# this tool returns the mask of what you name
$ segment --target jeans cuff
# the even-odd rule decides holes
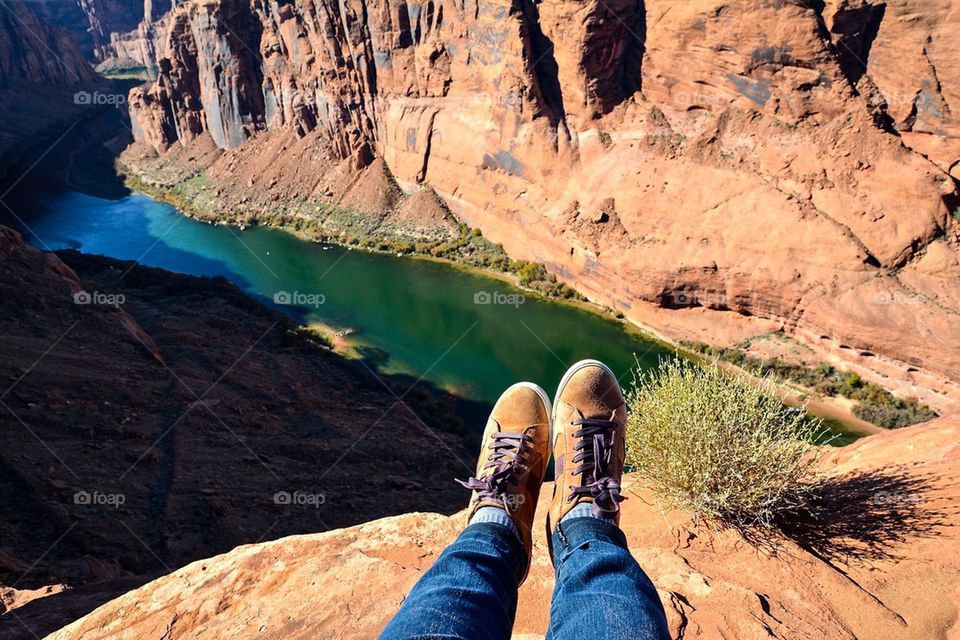
[[[559,566],[560,562],[572,551],[587,543],[594,542],[602,542],[612,544],[628,551],[627,540],[622,530],[612,521],[600,518],[586,516],[569,518],[565,517],[558,523],[553,532],[552,539],[555,566]]]
[[[519,540],[520,536],[516,524],[507,512],[501,508],[490,506],[483,506],[478,509],[469,521],[468,526],[471,525],[484,522],[500,524],[505,526],[510,529]]]
[[[529,560],[524,546],[516,532],[508,526],[499,522],[489,521],[477,522],[472,518],[469,524],[460,535],[460,538],[466,538],[479,541],[494,548],[499,556],[507,559],[518,581],[525,575]]]

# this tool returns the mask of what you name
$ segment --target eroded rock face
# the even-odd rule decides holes
[[[138,109],[150,114],[152,105],[157,121],[147,123],[138,118],[134,124],[135,135],[161,145],[167,140],[174,139],[189,142],[202,132],[209,132],[219,147],[237,146],[253,133],[258,123],[262,124],[263,104],[260,69],[247,43],[258,41],[261,31],[259,23],[253,19],[243,3],[197,5],[196,12],[179,12],[171,16],[167,34],[167,56],[159,61],[160,80],[153,93],[148,94],[135,90],[130,94]]]
[[[85,12],[78,1],[64,2],[57,0],[33,0],[29,3],[36,14],[46,21],[65,28],[70,32],[82,52],[86,56],[92,55],[93,47],[93,37],[89,30],[89,22]]]
[[[674,638],[803,639],[926,639],[955,637],[960,598],[956,578],[960,569],[960,541],[956,522],[960,424],[942,420],[907,429],[871,436],[850,447],[834,451],[822,462],[826,477],[822,520],[817,523],[793,523],[784,539],[764,550],[744,542],[737,533],[696,528],[683,513],[661,513],[647,494],[628,480],[630,498],[623,506],[623,527],[635,556],[656,585]],[[227,554],[197,562],[112,601],[49,637],[56,640],[145,638],[149,637],[234,638],[374,638],[397,610],[410,588],[463,526],[463,514],[449,517],[417,513],[380,520],[348,529],[240,547]],[[520,593],[515,637],[540,638],[546,634],[553,574],[544,537],[543,519],[551,492],[548,487],[538,508],[531,573]]]
[[[960,4],[944,0],[924,2],[899,3],[874,0],[828,1],[824,14],[837,45],[837,50],[852,82],[898,131],[906,145],[927,157],[955,178],[960,180],[960,117],[957,106],[960,102],[960,58],[957,51],[956,29],[960,22]]]
[[[68,31],[62,28],[54,26],[43,20],[22,0],[13,0],[5,2],[0,13],[0,84],[13,80],[55,84],[74,84],[91,81],[94,72],[84,59]]]
[[[592,299],[672,337],[691,337],[660,310],[708,309],[701,321],[718,325],[731,319],[767,330],[781,329],[833,357],[857,363],[885,384],[949,410],[960,398],[960,342],[950,339],[960,318],[956,297],[958,243],[956,161],[957,48],[958,6],[954,0],[931,0],[894,6],[861,0],[814,3],[779,1],[662,0],[603,2],[474,2],[359,0],[268,3],[248,0],[188,3],[174,10],[156,84],[130,93],[136,137],[162,154],[209,134],[225,153],[205,169],[241,190],[248,173],[287,167],[273,189],[311,194],[339,193],[333,185],[381,156],[401,186],[429,183],[464,220],[519,258],[539,261]],[[300,168],[315,160],[319,166],[306,178]],[[923,259],[934,244],[936,259]]]
[[[99,70],[122,69],[145,69],[152,78],[158,59],[157,50],[162,47],[171,22],[172,15],[168,13],[157,19],[144,19],[134,30],[127,32],[111,32],[107,52],[98,66]]]
[[[89,32],[93,41],[93,55],[98,61],[119,55],[112,44],[115,34],[123,34],[138,31],[143,25],[149,25],[159,19],[175,5],[179,4],[179,0],[77,0],[87,18],[89,25]]]

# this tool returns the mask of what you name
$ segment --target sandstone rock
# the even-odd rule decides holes
[[[851,80],[863,93],[876,98],[885,107],[883,111],[893,126],[900,131],[905,144],[931,159],[946,172],[960,160],[960,117],[955,106],[960,98],[960,49],[953,35],[960,23],[960,5],[954,2],[939,0],[904,3],[890,3],[873,0],[827,0],[824,16],[831,29],[842,64]]]
[[[960,271],[950,259],[914,266],[933,242],[957,251],[960,193],[949,171],[956,171],[955,84],[957,2],[949,0],[893,5],[864,0],[821,3],[699,0],[515,3],[395,2],[380,0],[263,5],[245,0],[222,0],[177,6],[155,85],[131,92],[131,114],[137,139],[168,155],[208,135],[231,154],[200,167],[213,178],[241,187],[252,172],[276,174],[278,192],[322,195],[338,205],[375,155],[404,190],[428,183],[456,215],[518,258],[537,261],[589,297],[670,338],[677,323],[655,310],[685,308],[674,300],[712,300],[701,320],[712,325],[777,326],[828,356],[838,344],[887,359],[867,376],[913,396],[920,377],[929,382],[927,401],[947,412],[960,407],[960,342],[948,339],[960,317],[953,300]],[[903,289],[932,292],[946,282],[950,290],[900,308],[874,300],[898,300]],[[604,208],[614,198],[615,216]]]
[[[428,188],[420,188],[402,200],[397,207],[392,210],[387,218],[390,223],[399,225],[410,235],[423,234],[427,235],[436,234],[441,236],[448,237],[458,232],[458,221],[451,213],[433,190]]]
[[[77,0],[88,21],[88,31],[92,39],[93,49],[92,54],[98,60],[102,61],[135,52],[117,44],[132,39],[131,34],[136,32],[147,35],[153,22],[159,19],[170,10],[172,5],[177,4],[177,0],[144,0],[140,2],[126,2],[122,0]],[[135,53],[133,60],[142,61]]]
[[[34,12],[45,21],[65,28],[70,32],[82,53],[86,56],[92,53],[94,46],[88,18],[79,2],[62,2],[58,0],[35,0],[29,3]]]
[[[93,77],[93,70],[84,59],[70,34],[64,29],[45,22],[22,0],[12,0],[4,4],[2,17],[0,21],[0,85],[13,80],[24,80],[32,82],[70,85],[90,81]]]
[[[928,424],[869,437],[852,446],[830,452],[821,464],[826,477],[820,522],[792,523],[783,540],[769,540],[758,548],[734,532],[697,527],[679,512],[661,513],[647,493],[631,482],[622,522],[634,555],[657,586],[674,637],[791,638],[926,639],[955,636],[959,602],[960,540],[957,527],[960,422],[941,419]],[[462,514],[449,517],[418,513],[384,519],[343,530],[240,547],[224,555],[197,562],[124,595],[50,636],[51,640],[116,639],[149,637],[324,638],[374,637],[395,612],[412,585],[462,527]],[[538,509],[533,566],[521,593],[515,636],[533,638],[545,636],[553,576],[542,531],[549,487]]]
[[[122,71],[130,69],[144,68],[149,75],[154,75],[158,60],[158,52],[162,47],[172,21],[171,14],[167,13],[156,19],[146,16],[133,31],[110,33],[109,46],[104,48],[100,54],[102,61],[97,66],[98,71]]]
[[[22,607],[34,600],[62,592],[67,587],[57,584],[44,586],[36,589],[15,589],[0,586],[0,614]],[[21,571],[29,567],[25,566]]]

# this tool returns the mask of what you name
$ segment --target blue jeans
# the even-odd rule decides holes
[[[557,640],[580,640],[586,638],[602,640],[669,640],[664,610],[654,586],[630,553],[623,532],[613,524],[595,518],[582,517],[563,520],[553,533],[554,562],[556,573],[548,637]],[[467,527],[416,584],[399,611],[380,636],[382,640],[420,639],[506,640],[510,638],[516,611],[518,584],[526,569],[526,553],[516,535],[503,524],[477,523]]]

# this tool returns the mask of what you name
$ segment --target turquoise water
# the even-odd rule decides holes
[[[250,295],[304,322],[319,322],[356,331],[349,338],[382,371],[408,374],[472,400],[491,404],[505,387],[519,380],[532,380],[551,392],[566,368],[579,359],[590,357],[605,360],[626,383],[634,366],[651,367],[670,353],[664,346],[643,339],[614,321],[577,308],[536,298],[500,281],[431,261],[369,253],[308,242],[280,230],[208,225],[183,216],[172,207],[137,193],[112,201],[72,191],[34,197],[22,214],[34,236],[26,233],[29,243],[44,249],[70,248],[194,275],[225,276]],[[284,295],[295,304],[276,304]]]

